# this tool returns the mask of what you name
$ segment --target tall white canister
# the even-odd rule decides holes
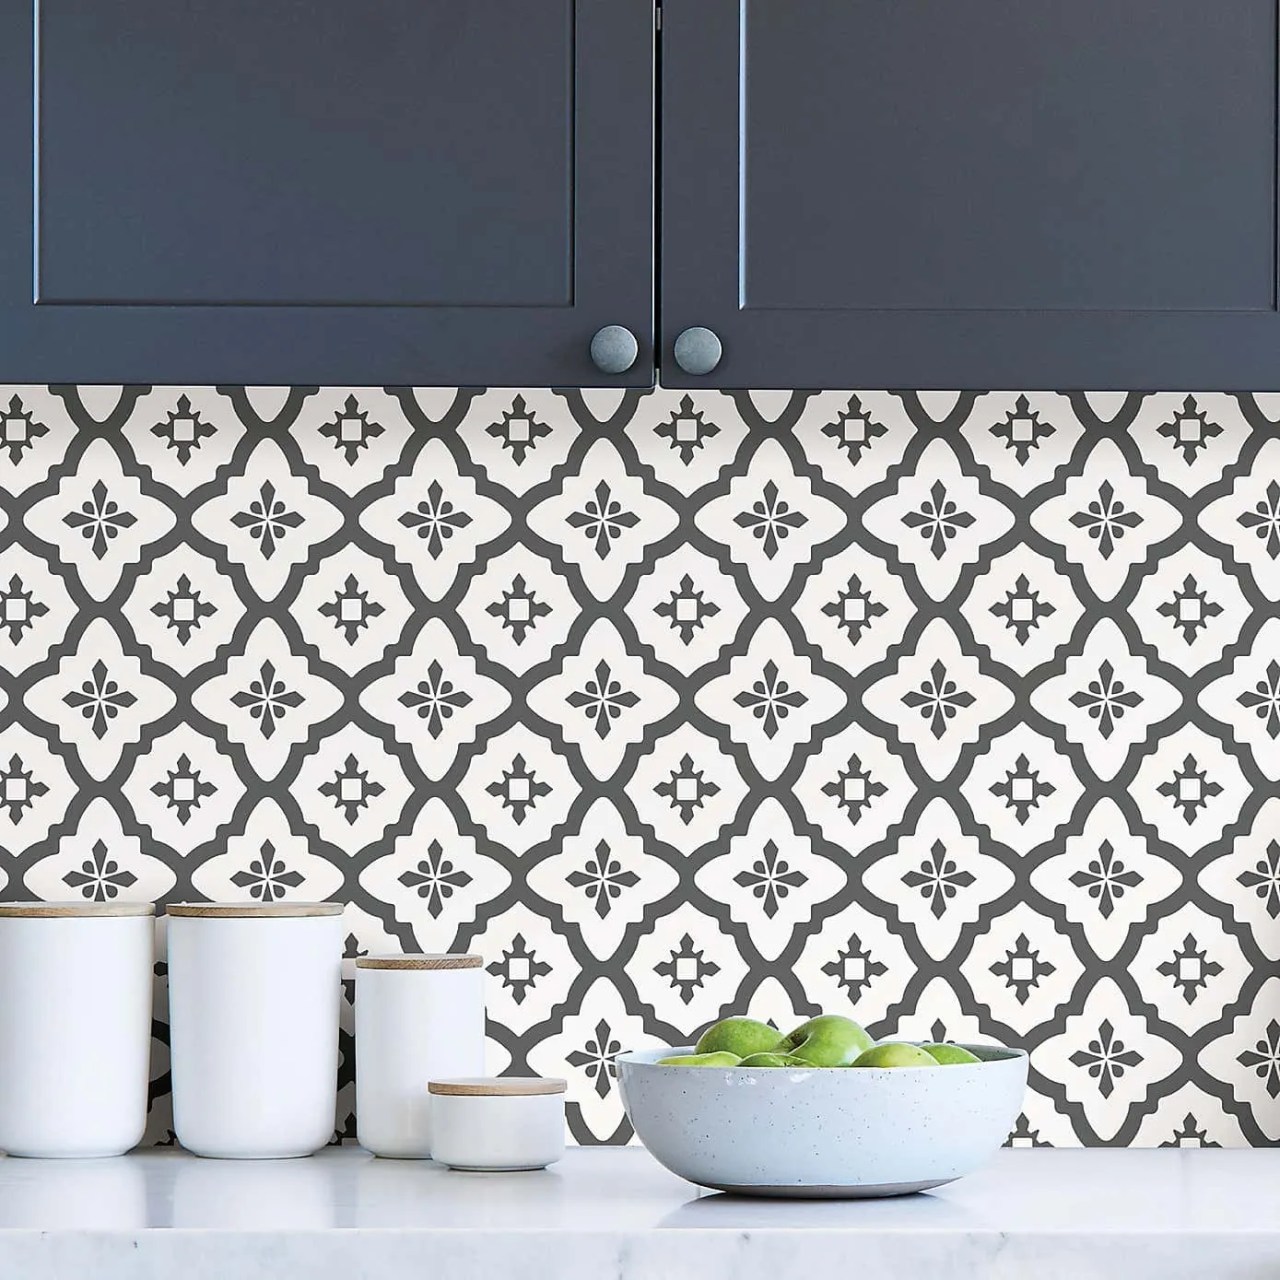
[[[175,904],[167,907],[171,1061],[175,1134],[182,1145],[197,1155],[232,1158],[283,1158],[309,1155],[329,1143],[335,1126],[341,969],[343,943],[342,906],[336,903],[212,904]]]
[[[147,1116],[154,959],[154,907],[147,902],[0,903],[0,1149],[12,1155],[39,1157],[99,1157],[123,1154],[141,1141]]]
[[[484,1068],[484,1015],[482,958],[476,954],[363,957],[357,959],[355,1000],[357,1137],[361,1145],[378,1156],[425,1159],[431,1155],[429,1079],[480,1074]]]

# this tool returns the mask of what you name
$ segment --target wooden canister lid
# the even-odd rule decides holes
[[[567,1083],[563,1078],[522,1077],[476,1077],[436,1080],[428,1082],[428,1091],[431,1095],[462,1097],[487,1097],[538,1096],[562,1094],[566,1091]]]
[[[18,902],[0,903],[0,918],[75,918],[98,917],[132,917],[153,916],[155,912],[154,904],[147,902],[136,902],[57,901],[53,902]]]
[[[401,954],[397,955],[367,956],[358,957],[355,962],[356,969],[413,971],[474,969],[482,966],[483,960],[481,956],[473,954]]]
[[[178,903],[168,905],[165,910],[170,917],[191,918],[277,918],[328,917],[341,915],[344,909],[343,904],[326,902],[315,903],[293,902],[266,903]]]

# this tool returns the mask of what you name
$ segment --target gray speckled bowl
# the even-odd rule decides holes
[[[869,1197],[905,1194],[938,1186],[970,1172],[1001,1146],[1021,1110],[1027,1078],[1027,1055],[1018,1050],[968,1044],[980,1063],[922,1068],[729,1069],[658,1066],[658,1058],[693,1051],[689,1048],[668,1048],[619,1054],[616,1061],[623,1102],[636,1134],[655,1157],[671,1171],[703,1187],[745,1194],[804,1197]]]

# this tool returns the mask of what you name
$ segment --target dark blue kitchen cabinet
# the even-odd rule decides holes
[[[653,0],[36,0],[0,0],[0,381],[647,385],[652,381],[654,44]],[[625,373],[602,374],[588,353],[595,332],[622,325],[636,337],[636,360]]]
[[[1277,4],[1272,0],[663,0],[660,375],[669,386],[825,387],[1280,388],[1280,316],[1277,312]],[[682,369],[675,343],[689,329],[713,331],[723,355],[694,342]]]

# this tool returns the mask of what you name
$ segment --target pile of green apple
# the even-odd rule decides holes
[[[657,1065],[686,1067],[811,1068],[847,1067],[912,1068],[979,1063],[980,1059],[961,1046],[945,1043],[916,1044],[898,1041],[875,1042],[860,1024],[840,1015],[824,1015],[806,1021],[785,1036],[772,1026],[747,1017],[731,1017],[714,1024],[701,1035],[692,1054],[670,1056],[659,1060]]]

